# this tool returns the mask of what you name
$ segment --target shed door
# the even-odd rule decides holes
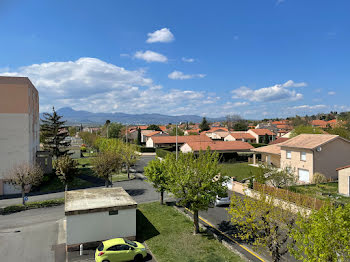
[[[298,169],[298,171],[299,181],[303,182],[308,183],[310,182],[309,171],[304,169]]]

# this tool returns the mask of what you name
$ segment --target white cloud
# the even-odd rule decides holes
[[[179,71],[174,71],[168,75],[169,78],[175,80],[182,80],[196,78],[203,78],[207,75],[203,74],[184,74],[183,72]]]
[[[250,104],[247,102],[237,102],[233,104],[233,106],[238,107],[242,106],[246,106]]]
[[[284,2],[286,1],[284,0],[277,0],[276,3],[276,5],[279,5],[283,3]]]
[[[327,108],[327,106],[325,105],[320,104],[318,105],[302,105],[298,106],[290,107],[287,109],[296,110],[307,110],[322,109]]]
[[[113,112],[136,113],[163,113],[176,115],[183,114],[195,114],[208,113],[212,115],[218,114],[220,116],[220,108],[216,109],[218,97],[214,94],[201,91],[170,89],[165,89],[161,85],[155,84],[151,78],[146,77],[146,72],[143,70],[138,70],[132,71],[103,61],[95,58],[81,58],[75,61],[55,62],[37,64],[21,67],[14,71],[4,70],[0,70],[0,75],[15,76],[28,76],[38,90],[40,98],[40,112],[49,110],[53,106],[59,108],[68,106],[78,110],[85,110],[93,112]],[[206,103],[213,108],[205,107]]]
[[[329,95],[335,95],[337,93],[333,91],[329,91],[328,94]]]
[[[148,33],[148,39],[145,41],[148,43],[162,42],[165,43],[174,41],[174,36],[168,28],[162,28],[162,29],[155,31],[152,33]]]
[[[159,53],[154,52],[149,50],[145,51],[137,51],[133,57],[139,59],[144,60],[147,62],[167,62],[167,57]]]
[[[191,63],[195,61],[195,59],[194,58],[190,58],[182,57],[182,61],[184,62]]]
[[[232,91],[233,95],[233,98],[245,99],[246,100],[258,102],[263,102],[284,101],[293,101],[298,100],[303,98],[302,94],[290,89],[292,87],[297,87],[306,86],[306,83],[302,82],[303,83],[296,83],[290,80],[282,84],[277,84],[273,86],[258,89],[254,90],[250,88],[243,86],[239,88]]]

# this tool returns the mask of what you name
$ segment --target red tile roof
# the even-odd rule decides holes
[[[150,137],[155,135],[161,133],[161,131],[155,131],[150,133],[145,135],[145,136]]]
[[[236,139],[255,139],[255,137],[248,133],[244,131],[240,132],[238,131],[236,132],[231,132],[230,135]]]
[[[163,132],[166,131],[167,127],[166,129],[166,126],[159,126],[159,127]]]
[[[205,132],[216,132],[220,130],[226,132],[228,132],[228,129],[224,127],[213,127],[209,130]]]
[[[248,150],[255,148],[249,144],[250,143],[239,141],[221,141],[201,142],[191,141],[186,143],[191,147],[191,149],[194,151],[206,150],[209,146],[212,151],[250,151]]]
[[[343,169],[350,168],[350,165],[346,165],[348,166],[341,167],[336,169],[336,171],[342,170]]]
[[[327,121],[321,120],[312,120],[311,124],[314,126],[318,126],[322,128],[326,128],[327,126]]]
[[[257,135],[262,136],[266,134],[269,135],[275,135],[273,132],[267,129],[251,129],[251,131],[257,134]]]
[[[281,138],[279,138],[275,140],[270,142],[269,145],[278,144],[286,141],[290,138],[279,137]]]
[[[189,135],[187,136],[178,136],[178,143],[183,144],[189,142],[212,142],[212,141],[208,136],[204,135]],[[157,136],[150,138],[152,139],[154,144],[175,144],[176,142],[176,136]]]

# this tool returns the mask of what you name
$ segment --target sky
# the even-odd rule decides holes
[[[273,118],[333,111],[349,111],[350,79],[350,0],[222,0],[218,1],[200,0],[179,0],[175,1],[153,0],[104,1],[78,0],[0,0],[0,75],[28,76],[39,91],[41,112],[48,111],[52,106],[56,108],[67,107],[94,112],[157,113],[172,115],[193,114],[211,117],[221,117],[230,114],[238,114],[247,119]]]

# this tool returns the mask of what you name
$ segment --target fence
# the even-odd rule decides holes
[[[253,189],[262,193],[273,196],[277,198],[291,202],[297,205],[302,206],[313,209],[318,210],[328,202],[319,199],[302,194],[298,193],[292,192],[288,190],[277,188],[254,182],[253,185]]]

